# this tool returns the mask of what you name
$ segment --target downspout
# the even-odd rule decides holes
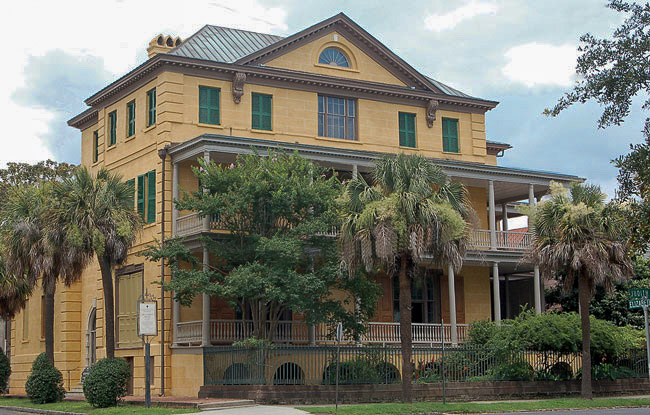
[[[161,366],[160,375],[161,373],[160,384],[160,396],[165,396],[165,341],[164,324],[165,318],[164,287],[161,283],[161,291],[160,295],[161,299],[161,335],[160,344]],[[164,248],[165,238],[165,180],[166,160],[169,148],[169,145],[167,145],[158,151],[158,154],[161,159],[162,165],[162,175],[161,218],[161,248]],[[165,266],[164,258],[161,258],[161,282],[164,282]]]

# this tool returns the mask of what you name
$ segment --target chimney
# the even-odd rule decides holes
[[[149,59],[156,55],[160,53],[166,53],[182,43],[182,39],[179,37],[174,37],[167,35],[159,34],[150,41],[147,50]]]

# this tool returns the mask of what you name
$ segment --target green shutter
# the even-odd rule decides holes
[[[133,101],[127,104],[128,120],[128,127],[127,136],[129,137],[135,134],[135,101]]]
[[[405,147],[416,147],[415,134],[415,114],[404,113],[400,112],[399,115],[399,145]]]
[[[448,152],[459,153],[458,136],[458,119],[442,118],[443,140],[443,151]]]
[[[151,90],[147,93],[148,99],[148,121],[147,126],[155,125],[156,121],[156,90],[155,88]]]
[[[199,88],[199,122],[209,124],[220,124],[220,116],[219,112],[220,98],[220,90],[217,88],[213,88],[201,86]]]
[[[156,172],[157,171],[153,170],[147,173],[147,223],[154,223],[156,219]]]
[[[99,152],[98,148],[99,144],[98,131],[94,131],[93,134],[93,162],[97,162],[98,160],[98,156]]]
[[[116,133],[117,115],[115,111],[113,111],[113,112],[109,114],[109,146],[115,145],[116,143]]]
[[[131,180],[127,180],[126,183],[127,185],[130,189],[131,198],[135,197],[134,196],[135,190],[135,179],[129,179]],[[133,199],[134,201],[135,203],[135,199]]]
[[[264,94],[252,93],[252,129],[266,130],[270,131],[272,128],[272,96]]]
[[[145,212],[144,208],[145,208],[144,198],[145,190],[145,175],[139,175],[137,178],[137,212],[141,217],[144,222],[145,219],[145,215],[144,217]]]

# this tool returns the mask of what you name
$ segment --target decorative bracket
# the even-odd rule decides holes
[[[438,108],[439,104],[440,103],[436,100],[431,99],[428,102],[426,113],[426,118],[428,127],[431,128],[433,127],[433,124],[436,119],[436,112]]]
[[[242,72],[236,72],[233,79],[232,84],[233,101],[237,104],[239,104],[244,93],[244,86],[246,79],[246,74]]]

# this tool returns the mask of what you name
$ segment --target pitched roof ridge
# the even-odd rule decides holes
[[[210,24],[206,24],[200,29],[202,30],[207,27],[219,28],[233,30],[237,30],[237,31],[250,33],[263,35],[268,36],[277,37],[281,39],[285,38],[285,36],[277,35],[269,33],[262,32],[245,29],[241,29],[233,27],[227,26],[218,25]]]

